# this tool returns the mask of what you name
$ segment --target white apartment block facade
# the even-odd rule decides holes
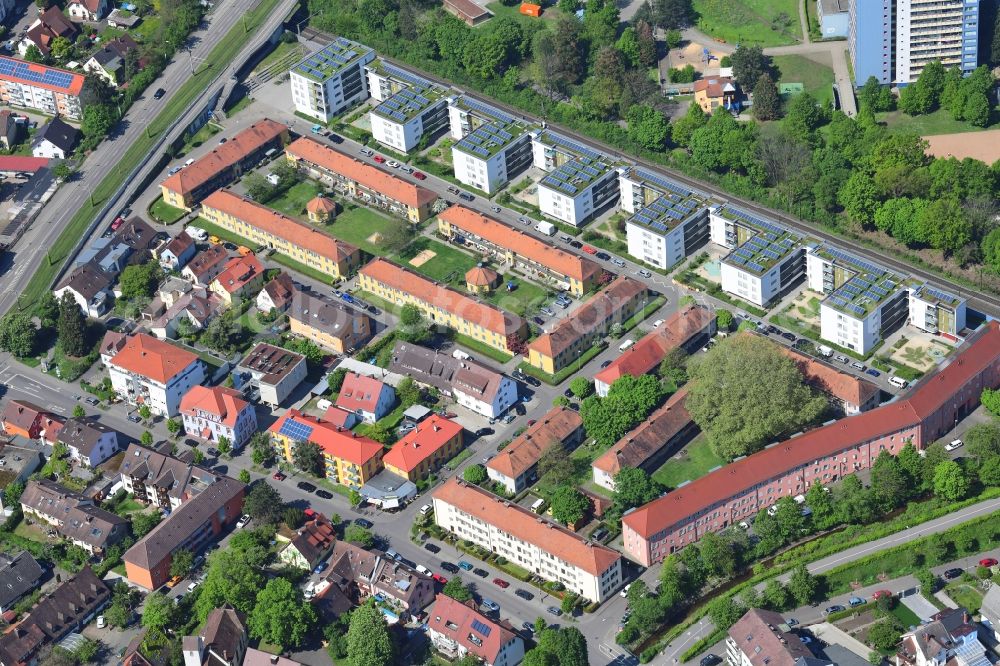
[[[976,69],[978,62],[979,13],[980,0],[895,0],[895,82],[902,84],[911,83],[917,79],[925,66],[935,60],[939,61],[947,68],[957,66],[966,73]]]
[[[464,97],[448,97],[449,134],[456,142],[452,147],[452,157],[455,176],[462,183],[492,194],[533,161],[531,135],[527,124],[495,108]]]
[[[398,151],[406,153],[416,148],[425,134],[432,134],[442,128],[447,121],[447,99],[429,90],[418,91],[404,90],[385,101],[369,114],[373,136],[377,141]]]
[[[709,240],[709,228],[708,195],[687,188],[677,183],[636,168],[619,168],[620,207],[633,215],[626,221],[626,238],[629,255],[649,265],[665,270],[676,266]]]
[[[127,404],[148,407],[153,414],[171,418],[179,414],[181,398],[193,387],[202,384],[206,378],[203,362],[196,355],[144,334],[136,334],[126,342],[123,349],[102,345],[102,361],[107,369],[114,390]]]
[[[922,285],[911,290],[909,301],[909,323],[915,327],[927,332],[957,337],[966,325],[966,300],[957,296],[933,288],[928,285]]]
[[[619,179],[617,170],[607,163],[583,157],[558,167],[538,183],[538,205],[543,214],[572,226],[581,226],[592,218],[597,211],[619,196],[618,183]]]
[[[517,386],[515,381],[506,375],[502,375],[497,385],[496,391],[492,395],[482,396],[476,394],[473,387],[464,388],[460,379],[455,380],[452,385],[452,394],[458,404],[482,416],[489,418],[499,418],[513,405],[517,404]],[[482,399],[489,396],[489,401]]]
[[[308,56],[291,68],[290,81],[293,102],[296,111],[325,123],[348,108],[367,99],[369,95],[367,78],[364,66],[375,58],[375,53],[368,47],[343,38],[337,38],[327,46]]]

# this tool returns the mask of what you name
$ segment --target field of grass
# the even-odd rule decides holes
[[[309,180],[304,180],[297,183],[284,192],[281,196],[268,202],[267,206],[287,216],[304,220],[306,216],[305,205],[324,190],[316,182]]]
[[[248,241],[240,235],[216,225],[204,218],[198,217],[191,223],[194,227],[203,229],[210,235],[217,236],[220,240],[231,242],[237,245],[245,245]]]
[[[192,149],[200,146],[211,139],[216,134],[222,131],[223,127],[210,122],[197,131],[195,134],[187,138],[178,156],[178,157],[186,155]]]
[[[454,337],[454,341],[458,344],[469,349],[477,354],[485,356],[500,363],[505,363],[511,359],[512,355],[492,347],[476,339],[455,332]]]
[[[706,474],[711,469],[727,462],[716,455],[709,446],[707,438],[703,436],[699,436],[673,456],[652,474],[653,478],[666,486],[673,488],[688,480],[694,480]]]
[[[514,291],[508,292],[506,288],[507,280],[502,281],[501,286],[484,298],[488,301],[501,308],[519,315],[524,316],[542,306],[549,300],[550,292],[543,287],[516,276],[512,276],[508,279],[515,281],[516,287]]]
[[[895,606],[890,611],[891,614],[901,621],[904,627],[919,626],[921,622],[919,617],[903,603],[897,602]]]
[[[186,213],[184,210],[177,208],[165,203],[161,196],[156,199],[149,207],[149,213],[153,219],[165,224],[171,224],[176,222],[182,218]]]
[[[925,115],[909,116],[900,111],[895,111],[877,115],[878,120],[886,124],[888,128],[904,130],[922,135],[932,135],[980,131],[984,128],[976,127],[967,122],[954,120],[949,111],[945,110],[940,110]]]
[[[778,83],[802,83],[805,91],[813,95],[820,103],[824,104],[833,99],[832,86],[834,82],[834,74],[832,68],[805,57],[797,55],[772,56],[773,62],[779,73]]]
[[[367,208],[359,206],[354,208],[340,211],[333,223],[326,228],[329,233],[340,240],[350,243],[375,256],[384,256],[389,253],[391,248],[373,244],[368,239],[372,234],[377,232],[386,237],[398,236],[398,231],[406,226],[407,222],[398,218],[391,218]]]
[[[281,41],[268,55],[264,57],[260,63],[254,69],[254,73],[262,72],[270,66],[288,55],[288,54],[293,51],[302,54],[302,47],[296,42],[285,42]]]
[[[425,237],[417,239],[403,250],[400,254],[400,263],[409,269],[441,283],[446,283],[453,287],[464,290],[464,274],[479,262],[476,258],[442,243]],[[409,262],[424,250],[433,251],[436,255],[419,266],[415,266]]]
[[[17,306],[20,309],[30,308],[39,302],[42,292],[48,290],[55,276],[106,201],[112,196],[128,173],[141,162],[150,159],[152,149],[161,134],[190,108],[194,101],[214,79],[233,60],[233,55],[274,9],[279,0],[262,0],[257,7],[244,15],[244,19],[235,25],[216,45],[198,68],[163,106],[161,111],[147,127],[145,133],[135,140],[119,162],[117,168],[96,186],[89,197],[79,202],[80,207],[50,248],[41,265],[21,291]]]
[[[714,38],[733,44],[740,43],[766,46],[779,46],[799,43],[801,39],[798,11],[798,0],[693,0],[692,4],[698,16],[697,27]]]
[[[965,608],[974,614],[980,609],[983,599],[983,593],[973,585],[962,581],[957,581],[946,586],[944,591],[958,605]]]

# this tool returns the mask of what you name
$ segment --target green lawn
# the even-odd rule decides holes
[[[802,37],[798,15],[798,0],[693,0],[692,4],[698,17],[697,27],[712,37],[733,44],[740,43],[766,46],[779,46],[799,43]]]
[[[187,138],[180,152],[177,156],[179,157],[184,155],[192,149],[202,145],[216,134],[222,131],[222,127],[210,122],[197,131],[195,134]]]
[[[673,488],[688,480],[694,480],[706,474],[710,470],[727,462],[719,457],[711,450],[706,437],[699,436],[673,456],[652,474],[653,478],[666,486]]]
[[[375,256],[384,256],[392,253],[393,247],[405,233],[409,223],[403,219],[389,217],[363,206],[357,206],[350,209],[340,210],[334,222],[326,227],[327,231],[336,238],[352,244]],[[368,240],[375,232],[382,236],[383,242],[378,245]]]
[[[500,363],[505,363],[512,358],[511,354],[501,351],[473,338],[457,333],[454,334],[454,342],[471,350],[477,354],[486,356]]]
[[[465,283],[464,274],[478,263],[477,258],[437,241],[424,237],[416,239],[400,253],[400,263],[409,269],[424,275],[433,280],[464,290]],[[433,257],[418,266],[414,266],[410,261],[424,250],[428,250],[435,253]]]
[[[832,68],[805,57],[797,55],[788,55],[784,56],[773,56],[772,60],[779,73],[779,83],[799,83],[803,84],[804,91],[813,95],[820,103],[824,104],[832,99],[832,85],[834,81],[834,74]]]
[[[907,115],[900,111],[895,111],[877,115],[878,120],[885,123],[891,129],[898,129],[916,133],[920,135],[932,135],[980,131],[984,128],[976,127],[964,121],[955,121],[948,110],[939,110],[930,114],[913,116]]]
[[[153,219],[165,224],[173,224],[182,218],[187,212],[165,203],[161,195],[150,205],[149,210],[150,215]]]
[[[958,605],[967,609],[972,613],[977,613],[982,604],[983,594],[974,586],[962,581],[958,581],[950,584],[945,587],[945,591],[950,598]]]
[[[238,234],[216,225],[204,218],[200,217],[194,220],[191,225],[204,230],[210,235],[217,236],[220,240],[231,242],[237,245],[244,245],[249,241]]]
[[[254,74],[265,71],[270,66],[287,56],[293,51],[302,55],[302,47],[296,42],[287,42],[281,41],[254,69]]]
[[[919,626],[921,622],[919,617],[903,603],[897,601],[896,605],[890,610],[891,614],[901,621],[904,627]]]
[[[508,278],[504,279],[500,287],[484,299],[501,308],[519,315],[524,316],[542,306],[550,299],[551,292],[541,286],[515,275],[512,275]],[[508,293],[506,286],[508,280],[514,281],[516,288]]]
[[[305,205],[324,190],[313,180],[302,180],[291,187],[279,197],[268,202],[267,206],[282,213],[287,216],[304,220],[306,216]]]

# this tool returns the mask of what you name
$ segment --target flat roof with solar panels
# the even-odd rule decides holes
[[[927,284],[923,284],[914,291],[914,297],[925,302],[937,305],[942,305],[950,307],[956,307],[962,302],[962,298],[953,294],[934,288]]]
[[[579,158],[586,158],[611,163],[616,161],[614,159],[582,144],[550,130],[544,130],[538,134],[538,140],[543,144],[551,146],[558,151]]]
[[[454,148],[482,159],[487,160],[503,150],[528,132],[528,125],[515,119],[507,123],[502,123],[498,121],[489,122],[479,127],[455,144]]]
[[[678,185],[675,191],[668,191],[648,205],[640,210],[629,219],[628,223],[638,225],[660,234],[666,234],[690,218],[705,207],[708,203],[706,195],[692,190],[686,190]]]
[[[587,157],[582,157],[566,163],[552,171],[541,180],[540,184],[549,189],[571,197],[574,197],[585,190],[614,169],[613,165]]]
[[[905,278],[882,266],[865,260],[837,248],[826,245],[820,245],[809,249],[816,254],[854,274],[822,302],[825,305],[854,317],[865,317],[898,291],[903,284]]]
[[[441,100],[444,95],[444,91],[437,87],[414,84],[411,88],[403,89],[377,106],[372,113],[397,123],[404,124],[418,116]]]
[[[291,71],[317,82],[324,82],[337,75],[342,71],[352,65],[356,64],[364,57],[373,52],[371,48],[342,37],[338,37],[332,42],[320,50],[308,56],[295,65]]]
[[[457,108],[464,110],[484,120],[491,120],[501,124],[509,124],[514,123],[517,119],[516,117],[491,105],[479,101],[463,95],[459,95],[451,99],[451,103]]]
[[[799,247],[802,239],[800,235],[772,222],[727,204],[715,209],[715,214],[754,231],[753,235],[723,259],[723,262],[755,275],[763,275]]]
[[[641,183],[645,186],[664,195],[677,196],[683,198],[694,197],[706,202],[710,200],[711,196],[704,192],[690,188],[677,182],[640,168],[632,167],[627,170],[627,178]]]
[[[80,74],[8,57],[0,57],[0,78],[35,86],[70,95],[79,95],[83,87],[84,77]]]
[[[378,58],[366,64],[366,69],[370,70],[388,78],[404,83],[416,86],[432,87],[434,84],[428,80],[383,60],[382,58]]]

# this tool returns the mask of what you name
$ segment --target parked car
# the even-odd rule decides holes
[[[582,242],[581,242],[577,240],[573,240],[569,242],[570,246],[575,249],[581,249],[583,246]]]
[[[862,372],[863,372],[868,368],[864,364],[858,361],[854,361],[849,365],[853,368],[858,370]]]
[[[398,161],[394,160],[389,160],[386,165],[392,168],[397,168],[401,165]]]
[[[440,552],[440,547],[433,543],[428,542],[423,545],[424,549],[432,553],[436,554]]]
[[[616,265],[623,268],[626,267],[626,262],[623,260],[619,258],[615,257],[610,261]]]
[[[314,492],[320,498],[329,500],[333,498],[333,494],[325,489],[319,489]]]
[[[101,615],[97,617],[96,624],[97,628],[104,628],[106,625],[106,620],[104,615]]]
[[[955,567],[957,568],[951,568],[943,572],[943,578],[950,580],[957,578],[965,571],[961,568]]]
[[[501,578],[498,577],[493,579],[493,583],[503,589],[509,588],[510,584],[509,582]]]
[[[285,480],[286,476],[282,471],[278,470],[272,475],[272,479],[279,481]]]
[[[374,155],[374,152],[370,149],[362,147],[359,151],[360,154],[365,155],[370,157],[370,156]]]
[[[994,558],[985,558],[979,561],[979,566],[988,567],[992,567],[998,565],[998,560]]]
[[[723,660],[715,654],[708,654],[701,658],[700,662],[700,666],[713,666],[721,662]]]
[[[562,615],[562,612],[560,608],[554,606],[550,606],[546,608],[547,612],[558,617]]]
[[[481,437],[491,435],[495,433],[495,429],[487,427],[483,427],[476,431],[476,436]]]
[[[588,254],[595,255],[597,254],[598,250],[595,248],[591,246],[587,245],[583,245],[581,249],[582,249],[582,251]]]
[[[98,405],[100,401],[96,398],[92,397],[88,397],[83,400],[88,404],[94,406]]]
[[[782,338],[783,338],[793,343],[796,339],[796,337],[793,333],[785,331],[780,334]]]
[[[496,602],[491,600],[487,598],[483,598],[481,602],[481,606],[491,612],[498,613],[500,610],[500,606]]]
[[[318,124],[314,124],[310,129],[311,133],[316,134],[321,134],[323,131],[323,126]]]
[[[387,162],[386,158],[380,155],[375,155],[373,158],[376,163],[383,164]]]
[[[162,98],[166,93],[165,89],[163,88],[158,88],[154,93],[153,97],[158,100]]]
[[[165,584],[169,588],[173,588],[183,580],[183,576],[174,576]]]
[[[870,368],[865,371],[865,373],[873,377],[880,377],[881,373],[881,372],[873,368]]]
[[[598,251],[595,256],[599,259],[605,261],[611,260],[611,256],[608,252]]]
[[[836,604],[826,608],[824,612],[828,614],[833,613],[840,612],[846,609],[843,605]]]
[[[449,580],[447,578],[438,573],[432,573],[432,579],[442,585],[446,584]]]
[[[454,564],[450,562],[441,562],[441,568],[449,573],[456,574],[460,571],[459,567]]]
[[[305,481],[301,481],[296,485],[299,489],[310,493],[316,490],[316,486],[313,484]]]
[[[522,629],[529,637],[534,635],[534,626],[526,621],[522,623]]]
[[[485,569],[479,568],[474,568],[472,573],[477,576],[483,578],[488,577],[489,573]]]
[[[413,177],[419,180],[424,180],[426,179],[426,175],[424,173],[417,171],[416,171],[412,173]]]
[[[528,601],[533,600],[534,596],[532,593],[524,589],[519,588],[515,591],[515,595],[519,597]]]
[[[313,570],[313,574],[321,574],[329,565],[329,561],[323,561],[316,566]]]
[[[251,515],[245,514],[241,516],[236,525],[237,529],[243,529],[251,520]]]
[[[600,367],[602,368],[602,369],[607,367],[612,364],[613,360],[609,359],[602,362]]]
[[[944,447],[946,451],[953,451],[963,446],[964,444],[963,440],[959,439],[955,439],[948,444]]]
[[[847,357],[843,355],[839,354],[834,357],[836,361],[841,362],[839,363],[847,364],[849,361]]]
[[[366,519],[360,518],[356,518],[353,522],[357,525],[361,527],[366,529],[370,529],[373,527],[373,523]]]
[[[462,569],[466,571],[470,571],[474,568],[472,564],[464,560],[460,560],[457,565]]]
[[[799,623],[797,619],[793,618],[788,618],[785,620],[785,624],[789,627],[793,627],[798,625]]]
[[[141,423],[142,420],[138,415],[134,414],[130,414],[126,417],[130,422],[137,423]]]
[[[848,604],[853,607],[865,604],[865,600],[859,597],[854,596],[849,599]]]
[[[519,223],[530,226],[531,225],[531,221],[527,218],[523,217],[519,217],[518,220]]]
[[[206,449],[206,453],[211,457],[217,457],[220,455],[218,450],[212,447],[208,447],[210,448]]]

